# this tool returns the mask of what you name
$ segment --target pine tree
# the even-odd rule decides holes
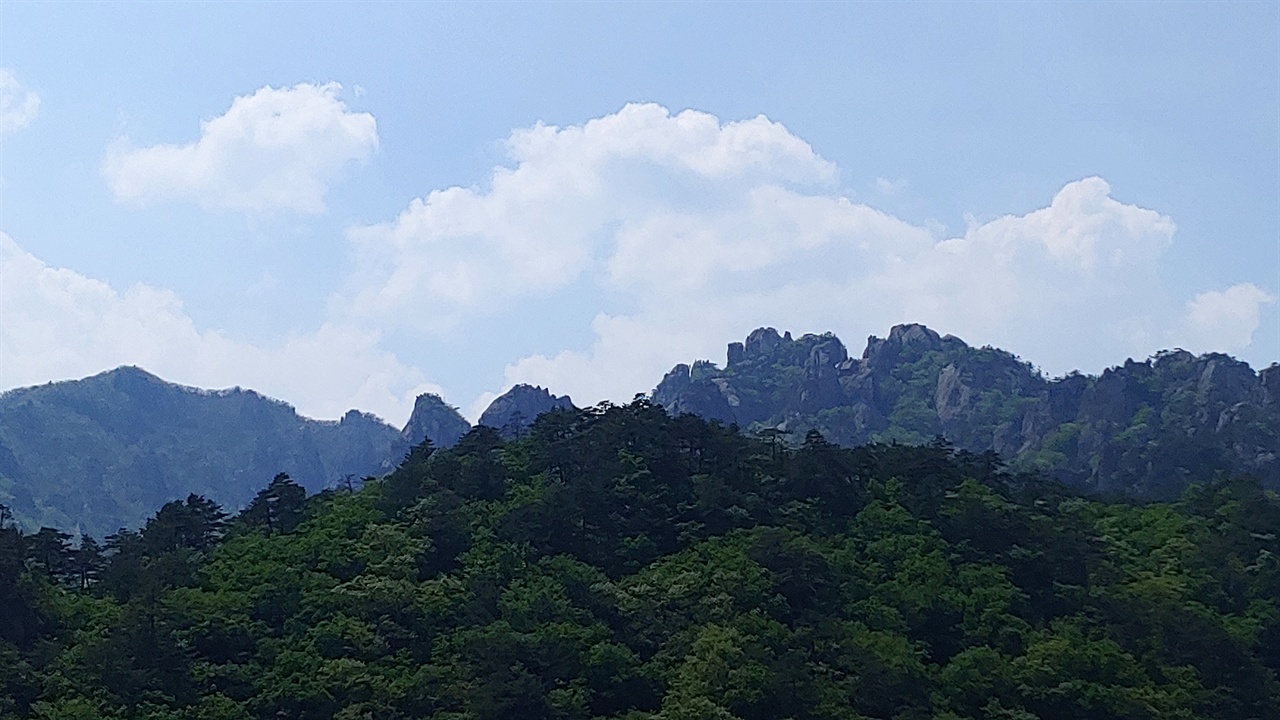
[[[306,490],[290,479],[287,473],[282,472],[277,474],[267,488],[259,492],[241,515],[242,520],[248,527],[264,529],[269,533],[290,533],[302,521]]]

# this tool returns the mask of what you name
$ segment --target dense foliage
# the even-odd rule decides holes
[[[27,536],[8,526],[0,534],[0,717],[214,720],[253,718],[537,718],[1047,720],[1280,717],[1280,501],[1247,478],[1194,487],[1175,503],[1123,504],[1078,498],[1053,485],[1003,472],[994,455],[957,451],[947,445],[838,447],[813,434],[795,448],[639,402],[547,414],[516,440],[481,426],[447,452],[419,445],[396,472],[354,491],[332,490],[304,500],[300,487],[281,474],[235,519],[198,495],[165,506],[142,528],[71,548],[68,536],[47,529]]]

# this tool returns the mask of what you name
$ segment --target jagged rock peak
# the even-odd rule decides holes
[[[433,393],[422,393],[416,398],[414,408],[409,419],[401,433],[402,438],[412,446],[418,445],[425,439],[430,439],[434,447],[445,448],[453,445],[470,430],[470,425],[453,406],[446,403],[440,396]]]
[[[826,368],[835,366],[845,362],[848,358],[848,353],[846,348],[839,338],[833,334],[828,333],[821,336],[816,336],[817,341],[812,347],[809,358],[806,364],[806,369]]]
[[[135,377],[150,380],[154,380],[163,381],[159,377],[140,367],[135,365],[125,365],[99,373],[86,379],[91,379],[99,377]]]
[[[744,357],[754,357],[767,354],[783,344],[784,339],[773,327],[762,327],[754,330],[748,335],[743,346]],[[790,333],[788,332],[785,340],[790,341]]]
[[[342,417],[339,421],[339,424],[355,424],[366,423],[383,424],[383,421],[374,414],[354,409],[349,409]]]
[[[692,366],[680,363],[665,375],[651,395],[654,404],[664,407],[669,414],[678,415],[687,413],[728,423],[735,422],[733,405],[738,398],[728,399],[726,393],[732,394],[722,378],[717,378],[714,366],[701,360]]]
[[[556,396],[540,386],[518,384],[494,400],[479,418],[478,424],[494,428],[506,437],[514,437],[531,425],[538,416],[555,409],[572,409],[574,406],[569,396]]]
[[[963,342],[951,335],[944,337],[922,324],[910,323],[896,325],[891,328],[888,338],[882,339],[873,335],[868,337],[867,345],[863,355],[863,359],[869,359],[874,355],[890,348],[898,350],[908,346],[921,346],[925,349],[938,349],[947,341]]]
[[[732,342],[728,345],[726,367],[731,367],[739,364],[747,360],[768,356],[779,348],[795,342],[790,331],[779,334],[774,327],[761,327],[752,331],[746,338],[744,342]]]
[[[170,382],[138,366],[132,365],[124,365],[83,379],[79,381],[70,381],[92,385],[103,382],[126,392],[139,389],[170,388],[176,390],[191,392],[207,393],[211,391]]]

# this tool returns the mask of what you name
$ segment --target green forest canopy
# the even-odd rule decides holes
[[[994,455],[960,452],[944,444],[839,448],[813,433],[796,449],[684,415],[676,418],[642,401],[545,415],[522,437],[508,441],[480,426],[447,452],[419,445],[388,478],[308,497],[286,476],[280,475],[236,518],[197,495],[163,506],[140,532],[123,531],[73,550],[66,534],[0,532],[0,717],[225,720],[247,718],[525,718],[729,719],[1074,720],[1113,718],[1280,718],[1280,501],[1247,477],[1191,488],[1177,502],[1142,504],[1083,499],[1049,483],[1005,472]]]

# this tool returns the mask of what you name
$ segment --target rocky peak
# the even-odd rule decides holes
[[[801,340],[812,342],[808,356],[804,363],[805,380],[801,398],[801,407],[812,412],[841,404],[845,399],[839,380],[840,368],[848,359],[847,349],[833,333],[820,336],[806,336]]]
[[[741,342],[732,342],[728,344],[727,353],[727,360],[726,367],[732,367],[741,363],[745,358],[745,345]]]
[[[938,333],[921,324],[913,323],[892,326],[888,339],[889,343],[895,343],[900,345],[923,344],[931,348],[940,346],[942,339]]]
[[[430,439],[433,446],[440,448],[450,447],[470,430],[470,425],[455,408],[449,405],[438,395],[425,392],[417,397],[410,417],[401,433],[402,438],[411,446],[419,445],[424,439]]]
[[[348,426],[377,425],[383,424],[381,420],[375,415],[354,409],[349,409],[342,417],[339,421],[339,425]]]
[[[810,372],[821,375],[824,370],[832,369],[848,360],[848,353],[846,348],[835,334],[828,334],[819,337],[817,341],[812,347],[805,365],[806,372]]]
[[[726,381],[707,377],[707,370],[714,370],[714,366],[699,361],[692,368],[686,364],[679,364],[666,374],[652,393],[652,401],[673,415],[694,414],[704,418],[730,423],[736,420],[733,408],[725,393],[728,388]]]
[[[659,384],[658,388],[667,388],[673,391],[679,391],[684,389],[691,383],[691,367],[687,364],[681,363],[674,366],[672,370],[665,374],[662,380]]]
[[[1201,357],[1202,369],[1197,385],[1198,400],[1202,404],[1211,406],[1228,405],[1255,400],[1261,400],[1265,391],[1260,386],[1259,379],[1249,365],[1225,355],[1214,353]]]
[[[752,331],[747,337],[743,346],[742,358],[752,358],[767,355],[783,344],[784,340],[773,327],[762,327]],[[785,340],[790,341],[789,331]]]
[[[96,384],[100,381],[106,381],[107,385],[120,392],[136,397],[153,396],[157,393],[165,394],[171,390],[177,391],[184,390],[183,386],[169,383],[141,368],[136,366],[122,366],[86,379],[82,382],[88,385]]]
[[[1188,351],[1179,348],[1179,349],[1158,352],[1153,356],[1152,361],[1153,366],[1162,370],[1166,370],[1193,365],[1197,360],[1196,356]]]
[[[930,350],[940,350],[948,341],[963,345],[963,341],[949,335],[945,339],[936,332],[921,324],[912,323],[893,326],[887,338],[882,339],[873,335],[868,337],[867,345],[861,357],[871,364],[880,367],[895,363],[906,350],[910,349],[912,355],[918,355]]]
[[[494,428],[506,437],[515,437],[533,423],[540,414],[556,409],[574,409],[570,396],[555,396],[540,386],[533,386],[526,384],[519,384],[494,400],[479,418],[478,424]]]
[[[165,382],[157,376],[136,365],[125,365],[101,373],[88,379],[93,379],[93,377],[103,377],[118,380],[133,380],[151,382]]]

